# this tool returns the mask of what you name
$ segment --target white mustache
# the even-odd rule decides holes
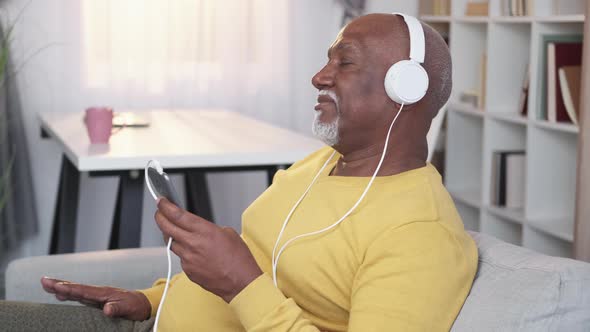
[[[333,100],[337,107],[339,106],[339,101],[337,96],[333,91],[329,90],[320,90],[318,93],[318,97],[323,95],[327,95],[329,97]]]

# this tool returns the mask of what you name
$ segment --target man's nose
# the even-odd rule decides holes
[[[314,75],[312,79],[312,83],[314,87],[320,90],[332,87],[334,83],[334,74],[332,69],[331,69],[329,64],[328,64],[322,68],[319,72]]]

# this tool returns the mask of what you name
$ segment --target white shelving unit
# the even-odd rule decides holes
[[[422,19],[449,38],[453,62],[453,95],[448,107],[446,138],[445,183],[455,202],[467,229],[488,233],[505,241],[551,255],[571,257],[572,251],[576,182],[578,128],[572,124],[552,123],[536,118],[540,104],[541,36],[545,34],[560,34],[583,33],[585,0],[534,0],[533,16],[521,17],[501,17],[501,0],[490,0],[490,15],[485,17],[464,17],[467,0],[452,0],[450,16],[422,15]],[[520,209],[510,209],[491,205],[490,195],[493,152],[499,150],[526,150],[525,206]],[[486,99],[482,110],[458,102],[460,91],[477,90],[480,85],[480,63],[483,52],[487,55],[485,91]],[[531,69],[527,116],[521,116],[518,107],[523,79],[529,64]]]

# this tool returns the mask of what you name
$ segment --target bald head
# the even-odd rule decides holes
[[[361,38],[370,51],[368,56],[374,56],[383,67],[384,72],[397,61],[409,59],[410,45],[409,32],[406,24],[401,16],[390,14],[369,14],[355,19],[341,31],[340,35],[353,35]],[[427,93],[419,104],[434,117],[439,109],[445,104],[449,97],[452,89],[451,58],[447,44],[437,31],[421,21],[425,37],[425,60],[423,65],[429,76],[430,83]]]

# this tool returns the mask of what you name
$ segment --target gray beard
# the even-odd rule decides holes
[[[312,126],[312,131],[313,135],[322,141],[329,146],[335,146],[339,141],[338,126],[339,128],[339,115],[337,115],[336,119],[329,123],[325,123],[320,121],[320,116],[322,111],[316,111],[314,116],[314,120]]]

